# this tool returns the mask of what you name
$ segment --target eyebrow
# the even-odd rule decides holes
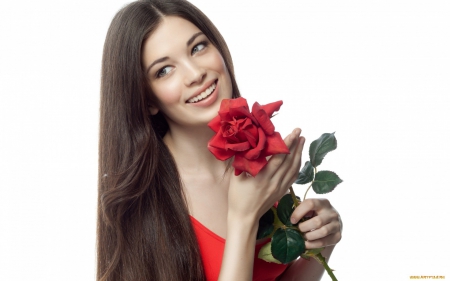
[[[158,63],[165,61],[169,59],[169,57],[165,56],[167,57],[163,57],[156,60],[151,64],[150,65],[147,69],[146,73],[148,74],[148,73],[153,66]],[[196,33],[187,41],[186,46],[188,46],[192,44],[195,39],[199,36],[203,34],[203,32],[200,32]]]
[[[197,32],[199,33],[195,33],[187,42],[186,44],[188,47],[191,43],[192,44],[196,37],[197,37],[203,34],[202,32]]]

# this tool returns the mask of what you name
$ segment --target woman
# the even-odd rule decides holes
[[[267,263],[254,257],[256,252],[267,240],[255,241],[258,220],[287,190],[294,181],[299,169],[304,140],[297,128],[285,140],[291,154],[273,156],[267,165],[256,177],[234,176],[227,163],[218,160],[207,150],[207,142],[214,134],[206,125],[217,113],[222,99],[240,97],[234,76],[232,60],[224,40],[209,19],[189,2],[181,0],[149,0],[134,2],[120,10],[111,23],[105,42],[102,65],[99,173],[98,236],[98,280],[253,280],[298,280],[299,276],[305,280],[319,280],[324,270],[316,263],[299,260],[288,266]],[[341,223],[338,214],[326,200],[309,199],[302,203],[294,212],[291,219],[296,222],[311,210],[318,216],[299,225],[301,231],[306,232],[306,248],[327,247],[323,254],[328,257],[341,235]]]

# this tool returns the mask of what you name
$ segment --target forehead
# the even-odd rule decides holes
[[[144,62],[149,63],[153,60],[166,56],[170,56],[170,52],[171,52],[186,46],[187,41],[191,38],[193,34],[200,32],[199,28],[190,22],[182,18],[173,16],[165,16],[156,29],[144,43],[143,50],[144,58]]]

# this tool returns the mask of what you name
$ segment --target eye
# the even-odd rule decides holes
[[[202,42],[201,42],[194,46],[194,47],[191,52],[192,55],[202,50],[207,47],[208,43],[209,42],[204,41]]]
[[[158,71],[157,70],[156,77],[159,78],[166,76],[169,72],[170,72],[173,67],[169,66],[166,66],[162,68]]]

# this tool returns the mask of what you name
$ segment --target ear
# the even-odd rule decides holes
[[[149,109],[151,115],[156,115],[159,111],[159,109],[152,105],[151,106],[150,104]]]

